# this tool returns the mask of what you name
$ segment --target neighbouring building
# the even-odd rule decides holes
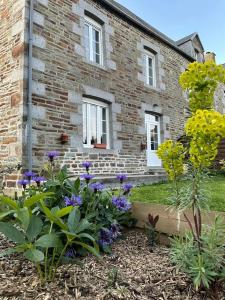
[[[169,138],[176,139],[182,135],[188,101],[187,96],[179,86],[178,77],[193,60],[203,61],[204,50],[198,34],[194,33],[178,41],[174,41],[145,22],[124,7],[112,0],[0,0],[0,145],[0,160],[6,162],[15,159],[21,161],[24,168],[38,168],[46,157],[46,152],[54,149],[60,151],[62,160],[75,175],[81,173],[81,162],[88,160],[94,163],[93,173],[104,176],[108,176],[120,172],[136,175],[148,174],[149,170],[161,169],[161,163],[156,154],[157,147],[162,141]]]

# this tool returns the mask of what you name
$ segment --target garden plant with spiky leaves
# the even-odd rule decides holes
[[[189,92],[189,104],[191,115],[187,121],[185,127],[185,132],[189,140],[189,145],[186,147],[179,142],[175,142],[171,140],[165,142],[158,148],[158,156],[162,159],[163,165],[168,174],[169,178],[174,184],[174,189],[175,193],[173,199],[179,212],[183,214],[190,228],[191,236],[187,235],[185,239],[176,239],[172,242],[173,256],[173,261],[177,263],[193,280],[196,289],[203,287],[209,288],[212,283],[224,274],[225,262],[224,253],[219,250],[224,249],[223,240],[215,238],[225,233],[225,229],[220,220],[216,218],[215,226],[206,232],[202,223],[202,210],[207,208],[207,196],[202,187],[202,183],[204,179],[207,169],[211,166],[217,154],[217,150],[221,139],[225,137],[225,116],[213,110],[215,91],[220,83],[225,83],[225,71],[222,66],[218,66],[213,62],[200,63],[194,62],[188,66],[188,68],[180,77],[180,83],[182,87]],[[186,188],[182,188],[180,184],[180,179],[184,172],[184,167],[188,156],[188,178],[191,184]],[[192,219],[186,213],[186,209],[190,209],[192,213]],[[213,235],[214,232],[216,236],[210,245],[209,241]]]

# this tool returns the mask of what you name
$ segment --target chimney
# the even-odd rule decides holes
[[[216,54],[213,52],[205,52],[204,54],[204,58],[205,62],[210,61],[216,62]]]

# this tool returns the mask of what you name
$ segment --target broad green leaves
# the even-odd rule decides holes
[[[26,243],[26,241],[22,232],[15,228],[12,224],[4,222],[0,222],[0,232],[4,234],[8,239],[15,243],[22,244]]]
[[[26,232],[27,237],[29,241],[33,241],[41,232],[43,225],[43,224],[42,220],[38,217],[34,215],[31,216],[33,217],[31,217],[29,225]]]
[[[25,258],[33,262],[40,262],[44,260],[44,253],[39,250],[35,249],[28,249],[28,250],[24,252],[24,254]]]

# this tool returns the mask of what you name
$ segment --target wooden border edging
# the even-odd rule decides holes
[[[138,221],[136,227],[140,228],[144,228],[146,226],[147,218],[149,213],[154,216],[159,215],[159,220],[157,224],[156,228],[159,232],[164,233],[168,235],[177,235],[184,234],[189,228],[187,223],[182,214],[180,214],[180,221],[178,217],[178,214],[173,206],[164,205],[151,203],[139,202],[134,202],[132,210],[133,215]],[[203,212],[202,218],[203,224],[210,225],[214,223],[214,220],[217,215],[223,216],[225,223],[225,212],[209,211],[211,212]],[[191,218],[190,210],[185,213]],[[178,223],[180,224],[178,229]]]

